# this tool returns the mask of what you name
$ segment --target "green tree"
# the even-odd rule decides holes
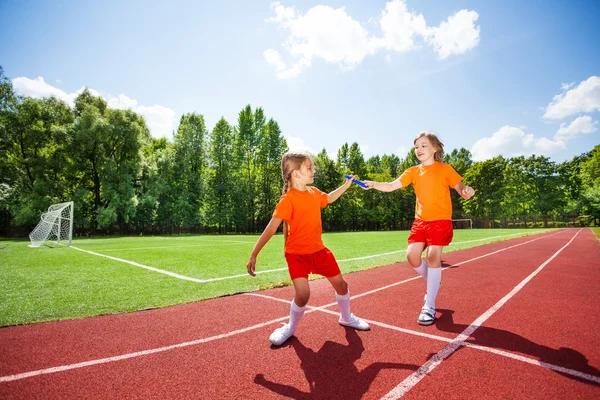
[[[598,227],[600,219],[600,145],[597,145],[584,159],[581,164],[582,197],[584,205],[590,214],[593,216],[595,225]]]
[[[282,180],[280,163],[282,156],[288,149],[287,143],[277,122],[272,119],[270,119],[260,134],[259,148],[257,161],[259,182],[257,195],[258,199],[257,206],[257,221],[260,226],[266,226],[281,195],[279,182]]]
[[[206,208],[207,210],[205,214],[206,222],[209,226],[215,226],[219,232],[224,232],[231,227],[233,216],[233,211],[234,205],[232,201],[235,184],[232,168],[234,163],[232,151],[233,147],[233,129],[224,118],[221,118],[211,132],[208,150],[210,164],[208,178]]]
[[[180,227],[196,227],[200,225],[205,193],[205,168],[207,163],[206,152],[207,132],[203,116],[195,113],[182,115],[178,129],[174,136],[174,158],[173,167],[175,185],[172,189],[177,195],[173,209],[175,224]]]
[[[474,188],[476,192],[475,196],[463,204],[464,211],[468,216],[472,216],[478,218],[492,217],[493,218],[502,215],[502,200],[505,194],[505,184],[503,178],[506,161],[500,156],[492,159],[473,163],[469,169],[464,173],[464,183]]]
[[[10,187],[11,198],[9,207],[17,225],[28,225],[37,222],[42,211],[45,211],[50,204],[67,200],[65,197],[68,183],[64,175],[66,168],[64,135],[66,126],[72,123],[73,116],[67,104],[52,97],[45,99],[24,98],[15,105],[12,111],[3,111],[3,128],[6,139],[4,168],[13,172],[7,176],[9,182],[3,182]]]

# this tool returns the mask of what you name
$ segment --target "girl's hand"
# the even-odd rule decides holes
[[[365,190],[372,189],[376,188],[375,187],[376,182],[372,181],[363,181],[363,183],[368,187],[366,188],[362,188]]]
[[[471,187],[469,186],[465,186],[462,191],[461,195],[464,199],[468,200],[469,199],[475,194],[475,190]]]
[[[254,277],[256,276],[255,270],[256,262],[256,257],[252,256],[250,256],[250,258],[247,264],[247,270],[249,274],[250,275]]]
[[[349,187],[350,185],[351,187],[352,181],[355,179],[359,179],[354,175],[347,175],[348,177],[346,179],[345,185]]]

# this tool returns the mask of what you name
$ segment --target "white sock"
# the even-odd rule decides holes
[[[291,304],[290,311],[290,315],[289,324],[293,332],[294,331],[295,331],[298,325],[300,320],[304,313],[306,309],[306,306],[301,307],[297,306],[294,300],[293,300]]]
[[[429,267],[428,270],[427,283],[426,306],[430,307],[435,309],[435,302],[438,291],[440,286],[441,278],[441,268],[433,268]]]
[[[427,280],[428,272],[427,274],[428,268],[429,268],[427,263],[423,260],[420,266],[416,268],[413,269],[426,280]]]
[[[348,321],[350,318],[351,313],[350,310],[350,295],[349,291],[344,295],[340,295],[336,293],[336,299],[340,308],[340,310],[341,316],[344,321]]]

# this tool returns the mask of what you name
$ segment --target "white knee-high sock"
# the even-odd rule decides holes
[[[297,306],[294,300],[293,300],[291,304],[290,311],[290,315],[289,324],[293,332],[294,331],[295,331],[298,325],[300,320],[304,313],[306,309],[306,306],[301,307]]]
[[[435,308],[435,302],[438,291],[440,286],[441,278],[441,268],[433,268],[429,267],[428,270],[427,283],[426,306],[433,308]]]
[[[426,280],[427,280],[428,274],[428,265],[423,259],[422,262],[420,266],[416,268],[413,269]]]
[[[350,310],[350,295],[349,291],[344,295],[340,295],[336,293],[336,299],[340,308],[340,313],[343,320],[348,321],[350,318],[351,313]]]

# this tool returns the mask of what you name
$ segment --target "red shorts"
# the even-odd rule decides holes
[[[445,246],[449,245],[453,237],[453,229],[451,220],[424,221],[419,219],[415,219],[408,238],[408,244],[417,243],[424,243],[428,246]]]
[[[310,254],[295,254],[285,253],[285,256],[288,266],[289,273],[292,280],[298,278],[308,278],[308,273],[318,274],[327,277],[334,277],[341,273],[336,260],[332,252],[329,249],[325,248],[317,252]]]

